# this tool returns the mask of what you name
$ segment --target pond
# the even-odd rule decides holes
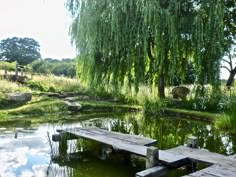
[[[89,177],[134,177],[136,172],[143,170],[144,166],[142,160],[134,158],[130,164],[121,163],[121,160],[116,156],[103,160],[100,159],[89,151],[91,147],[98,146],[93,142],[81,140],[78,141],[74,140],[69,143],[68,151],[73,152],[78,152],[76,158],[71,159],[51,160],[51,153],[57,153],[57,144],[50,141],[51,135],[56,133],[56,129],[70,128],[78,126],[95,126],[114,131],[145,136],[158,140],[157,146],[161,149],[166,149],[174,147],[178,145],[183,145],[187,136],[192,135],[196,136],[199,140],[199,146],[214,152],[230,155],[236,152],[236,137],[232,136],[213,128],[211,124],[202,122],[192,121],[184,119],[163,117],[145,117],[139,113],[129,113],[125,114],[99,114],[87,115],[86,118],[81,119],[81,115],[68,115],[63,117],[59,120],[65,120],[38,124],[35,124],[28,119],[27,120],[20,118],[18,120],[0,123],[0,177]],[[186,170],[180,169],[172,171],[166,176],[175,177],[186,174]],[[45,117],[39,117],[40,120]]]

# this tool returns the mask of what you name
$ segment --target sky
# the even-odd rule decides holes
[[[39,42],[41,51],[42,58],[53,58],[57,59],[68,58],[75,58],[75,50],[72,46],[70,41],[70,37],[68,34],[69,31],[70,17],[64,4],[65,4],[66,0],[0,0],[0,40],[13,37],[27,37],[32,38]]]

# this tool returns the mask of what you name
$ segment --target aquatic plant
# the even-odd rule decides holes
[[[165,111],[164,107],[165,109],[167,106],[167,104],[169,100],[167,99],[146,99],[144,103],[144,113],[146,114],[150,114],[154,115],[163,114]]]
[[[232,132],[235,132],[236,134],[236,102],[232,97],[231,102],[229,108],[229,110],[224,113],[220,118],[216,120],[216,125],[221,128],[226,129]]]

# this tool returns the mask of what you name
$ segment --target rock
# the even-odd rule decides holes
[[[45,93],[46,96],[51,97],[59,97],[60,94],[58,93],[52,92],[49,92]]]
[[[30,93],[25,93],[20,92],[16,93],[10,93],[6,94],[8,102],[9,101],[19,103],[26,102],[30,101],[32,98],[32,94]]]
[[[171,93],[172,93],[174,99],[182,98],[181,99],[183,100],[185,100],[188,93],[189,95],[190,89],[189,88],[182,86],[178,87],[173,88]]]
[[[77,102],[73,102],[65,101],[63,102],[69,107],[67,108],[71,111],[78,111],[82,109],[82,105]]]
[[[77,99],[77,97],[67,97],[63,100],[71,102],[75,102]]]

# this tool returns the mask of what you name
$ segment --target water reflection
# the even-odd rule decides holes
[[[91,126],[97,126],[108,130],[150,137],[158,140],[157,146],[161,149],[166,149],[174,147],[178,145],[183,145],[187,136],[191,134],[195,136],[199,139],[199,147],[224,154],[231,154],[236,153],[236,137],[215,129],[212,125],[200,122],[187,120],[164,117],[143,117],[142,114],[132,113],[122,115],[92,116],[94,117],[75,121],[75,117],[70,117],[73,122],[65,121],[54,123],[49,123],[37,125],[33,125],[30,121],[17,122],[8,122],[0,123],[0,177],[19,177],[24,176],[49,177],[53,176],[60,177],[127,177],[133,177],[136,171],[140,169],[139,164],[135,162],[129,165],[122,165],[119,161],[114,161],[117,157],[103,161],[90,153],[91,148],[99,146],[88,141],[83,140],[75,141],[69,144],[68,152],[84,152],[78,158],[70,160],[68,159],[58,162],[52,162],[50,157],[51,153],[47,133],[51,136],[52,134],[56,133],[56,129],[70,128],[80,126],[84,127]],[[179,176],[176,171],[170,176]],[[52,143],[53,149],[59,145]],[[17,140],[15,138],[17,131]]]

